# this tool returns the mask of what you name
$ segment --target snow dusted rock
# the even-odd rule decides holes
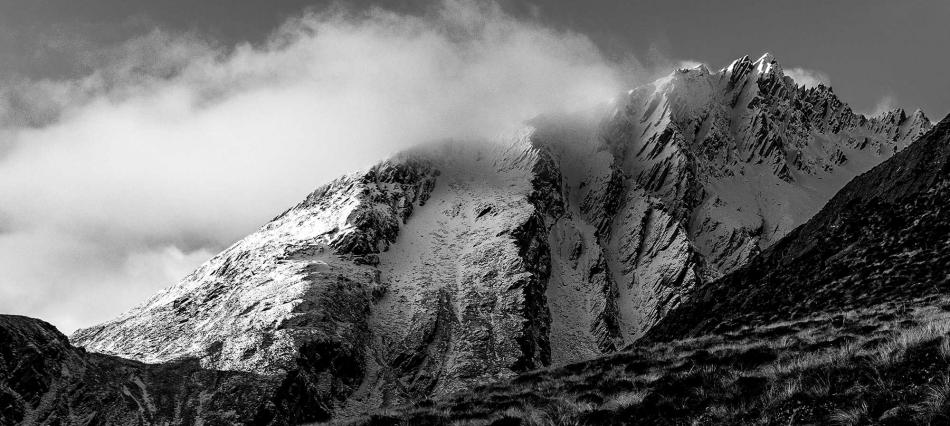
[[[450,392],[533,368],[591,358],[633,342],[671,311],[700,283],[728,273],[808,219],[846,182],[892,155],[932,125],[922,113],[897,110],[870,119],[854,113],[828,87],[798,87],[769,54],[755,61],[744,56],[716,73],[699,65],[630,91],[610,105],[574,115],[539,117],[521,132],[498,143],[446,144],[420,148],[321,187],[293,208],[207,262],[188,277],[111,322],[77,332],[71,341],[89,350],[153,363],[195,357],[203,368],[253,373],[280,382],[258,420],[278,423],[322,420]]]

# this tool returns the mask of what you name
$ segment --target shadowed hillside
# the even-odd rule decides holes
[[[78,425],[133,424],[193,424],[198,417],[208,424],[236,424],[274,417],[280,395],[274,396],[280,382],[276,379],[242,372],[208,370],[200,367],[196,359],[184,359],[159,365],[142,363],[111,356],[88,352],[70,345],[66,337],[51,325],[40,320],[20,316],[0,315],[0,425],[27,424]],[[208,389],[217,389],[213,395]]]

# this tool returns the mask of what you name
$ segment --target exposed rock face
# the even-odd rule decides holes
[[[522,132],[498,144],[452,144],[422,148],[324,186],[256,232],[208,261],[190,276],[113,321],[75,333],[71,340],[88,350],[154,363],[194,357],[204,369],[238,371],[273,378],[281,384],[258,419],[263,422],[295,422],[327,419],[458,390],[486,380],[504,378],[527,369],[590,358],[631,343],[678,306],[695,286],[735,269],[812,215],[848,180],[890,156],[931,125],[924,115],[896,112],[869,119],[855,114],[826,87],[797,88],[770,56],[753,61],[743,57],[716,74],[702,67],[674,72],[671,76],[629,92],[611,105],[577,115],[540,117]]]
[[[652,330],[650,336],[656,339],[673,339],[704,333],[728,331],[825,312],[844,311],[888,303],[897,306],[919,298],[945,296],[950,283],[946,268],[950,261],[950,212],[946,205],[950,197],[950,120],[949,116],[917,142],[869,172],[856,178],[844,188],[814,217],[746,266],[700,289]]]

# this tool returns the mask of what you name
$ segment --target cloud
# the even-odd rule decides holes
[[[0,93],[0,266],[0,310],[48,318],[66,331],[110,318],[162,286],[173,283],[201,260],[246,234],[298,200],[321,183],[417,143],[447,138],[485,138],[504,133],[543,111],[584,108],[617,94],[623,77],[586,37],[506,15],[497,5],[448,0],[421,17],[399,14],[376,8],[366,11],[336,10],[303,14],[284,23],[264,44],[224,46],[193,36],[155,31],[108,50],[96,50],[85,57],[95,70],[83,78],[61,81],[11,81]]]
[[[898,108],[898,103],[896,97],[892,95],[886,95],[879,99],[878,101],[873,108],[873,109],[868,112],[864,113],[865,116],[870,117],[877,116],[896,109]]]
[[[0,301],[3,313],[20,313],[38,317],[57,325],[61,331],[70,332],[78,327],[90,325],[90,320],[103,320],[144,300],[146,296],[178,280],[210,257],[213,253],[205,248],[184,252],[172,245],[147,249],[119,250],[61,232],[46,230],[31,230],[0,234],[0,268],[3,272],[3,283],[0,287]]]
[[[708,65],[700,61],[692,60],[681,60],[677,62],[675,69],[692,69],[697,67],[701,65],[708,67]]]
[[[792,78],[799,85],[803,85],[807,87],[815,87],[821,84],[827,86],[831,85],[830,77],[825,72],[797,67],[785,69],[784,74]]]

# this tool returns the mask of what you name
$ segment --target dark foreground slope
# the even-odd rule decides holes
[[[184,360],[158,365],[152,365],[85,351],[70,345],[66,337],[46,322],[21,316],[0,315],[0,425],[27,424],[97,425],[104,424],[192,424],[198,418],[209,424],[232,424],[249,423],[267,414],[272,406],[270,396],[277,386],[274,380],[248,373],[215,371],[200,368],[196,360]]]
[[[356,424],[441,424],[460,421],[479,424],[950,424],[950,278],[950,119],[945,119],[934,130],[894,157],[848,184],[818,215],[743,268],[700,289],[649,332],[646,338],[619,354],[556,369],[538,370],[504,382],[356,420]]]

